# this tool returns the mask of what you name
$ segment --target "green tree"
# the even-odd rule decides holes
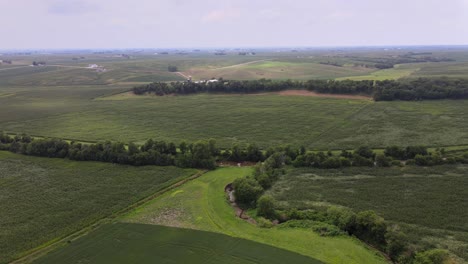
[[[233,183],[233,187],[235,191],[234,195],[238,204],[249,207],[254,205],[258,198],[262,193],[263,189],[256,180],[248,177],[243,177],[245,178],[240,178],[236,179]]]

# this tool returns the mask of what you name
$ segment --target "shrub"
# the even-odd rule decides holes
[[[327,218],[330,223],[336,226],[345,231],[353,231],[351,230],[355,223],[356,217],[355,213],[350,210],[350,209],[339,207],[331,206],[333,207],[328,208],[326,212]]]
[[[387,167],[391,166],[391,159],[388,157],[382,154],[377,154],[375,159],[376,163],[377,166],[382,167]]]
[[[416,264],[442,264],[446,263],[449,259],[449,254],[446,250],[438,249],[434,249],[430,250],[418,253],[416,255],[413,263]]]
[[[385,247],[385,242],[386,224],[383,218],[379,216],[373,211],[362,211],[364,212],[359,212],[356,216],[355,228],[354,233],[357,237],[365,241],[381,248]]]
[[[394,261],[398,260],[398,259],[402,253],[406,250],[408,244],[406,235],[401,232],[397,230],[389,230],[385,235],[385,239],[387,244],[386,249],[386,251],[390,258]]]
[[[338,228],[339,227],[324,222],[309,220],[291,220],[280,225],[280,228],[299,228],[310,229],[322,236],[337,236],[342,235],[345,233],[343,231]]]
[[[262,228],[271,228],[273,227],[273,223],[269,220],[262,217],[259,217],[257,220],[257,225]]]
[[[262,216],[268,219],[273,219],[276,217],[275,208],[275,203],[274,198],[268,195],[264,195],[259,198],[257,202],[257,214],[258,216]]]

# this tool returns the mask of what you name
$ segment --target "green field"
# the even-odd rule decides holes
[[[147,263],[221,263],[232,264],[237,263],[241,264],[258,263],[271,264],[292,263],[317,264],[322,262],[288,251],[243,239],[235,238],[225,235],[188,229],[173,228],[161,226],[151,225],[117,223],[107,225],[79,240],[75,241],[65,249],[54,252],[35,262],[40,264],[55,263]]]
[[[215,76],[227,79],[245,80],[266,78],[267,79],[298,79],[302,80],[315,79],[332,79],[340,77],[362,75],[376,70],[374,69],[359,67],[338,67],[330,65],[325,65],[314,62],[302,62],[274,61],[261,61],[263,60],[255,61],[253,59],[253,63],[232,65],[218,68],[207,67],[199,68],[192,68],[184,72],[187,74],[192,76],[196,79],[210,79]]]
[[[145,206],[138,209],[122,219],[123,222],[150,224],[189,228],[220,233],[239,238],[247,239],[277,247],[311,257],[327,263],[384,263],[385,261],[375,252],[366,248],[362,243],[355,239],[348,237],[323,237],[309,230],[301,229],[292,229],[278,228],[264,229],[235,217],[234,209],[227,203],[223,187],[238,177],[246,175],[252,170],[248,167],[226,167],[208,173],[193,181],[189,182],[177,189],[162,195]]]
[[[195,170],[187,170],[171,167],[156,167],[152,166],[140,167],[125,166],[94,162],[79,162],[57,159],[31,157],[13,154],[1,151],[0,159],[0,263],[6,263],[32,249],[41,246],[79,230],[99,220],[125,208],[142,199],[174,183],[195,173]]]
[[[303,145],[309,148],[325,150],[332,149],[354,148],[361,145],[368,145],[372,147],[383,147],[393,144],[406,146],[419,144],[433,146],[468,145],[468,104],[464,101],[452,101],[448,100],[413,102],[373,102],[369,100],[341,99],[295,96],[265,95],[201,95],[159,97],[118,96],[106,97],[102,95],[118,92],[120,88],[101,87],[97,89],[86,87],[72,87],[42,88],[32,91],[5,89],[5,93],[16,93],[5,97],[0,97],[0,129],[10,133],[28,133],[33,135],[90,141],[103,141],[108,140],[141,143],[149,138],[178,142],[214,138],[221,147],[229,147],[235,143],[242,144],[255,143],[263,148],[282,144]]]
[[[441,166],[426,168],[422,167],[362,168],[350,168],[338,170],[306,169],[294,169],[280,179],[269,192],[278,202],[279,209],[298,208],[302,209],[317,208],[326,205],[338,205],[350,208],[356,211],[373,210],[391,222],[399,224],[414,243],[421,247],[430,246],[436,246],[440,248],[446,248],[460,257],[468,261],[468,224],[466,220],[468,216],[468,192],[466,188],[468,184],[468,166],[461,165],[457,166]]]

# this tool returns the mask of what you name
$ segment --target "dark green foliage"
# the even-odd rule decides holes
[[[324,222],[309,220],[290,220],[280,225],[279,228],[299,228],[310,229],[322,236],[338,236],[346,234],[336,226],[334,225],[328,224]]]
[[[268,219],[276,219],[275,204],[274,198],[268,195],[262,195],[257,201],[257,215],[260,216],[264,217]]]
[[[362,146],[358,148],[354,151],[354,155],[355,154],[368,159],[373,159],[375,157],[375,153],[372,150],[372,149],[367,146]]]
[[[175,66],[172,65],[168,66],[168,71],[171,72],[177,72],[178,70],[179,69]]]
[[[157,82],[142,86],[134,87],[133,92],[137,94],[153,93],[159,95],[174,93],[179,94],[185,94],[205,92],[232,93],[254,93],[284,90],[294,88],[300,88],[321,93],[344,94],[359,94],[372,95],[376,101],[407,100],[436,99],[464,99],[468,98],[468,80],[460,79],[437,78],[439,79],[420,78],[415,80],[403,81],[389,80],[379,81],[365,80],[361,81],[345,80],[340,81],[334,80],[311,80],[302,82],[289,80],[283,81],[275,81],[264,79],[247,81],[221,80],[214,82],[197,83],[189,81],[187,82],[174,82],[170,84]],[[394,65],[388,64],[375,64],[385,68],[390,68]],[[173,71],[177,71],[177,68],[173,69]]]
[[[356,214],[355,226],[353,228],[350,233],[367,242],[377,246],[380,248],[384,248],[386,244],[385,237],[386,232],[387,228],[386,224],[383,218],[379,216],[373,211],[363,211]]]
[[[427,147],[421,146],[407,146],[405,150],[405,158],[408,159],[414,159],[418,154],[421,155],[428,155]]]
[[[264,159],[263,153],[262,152],[256,144],[249,144],[247,147],[245,160],[254,162],[263,161]]]
[[[379,167],[388,167],[392,165],[392,161],[391,158],[388,157],[383,154],[377,154],[375,158],[376,165]]]
[[[385,235],[385,239],[387,244],[386,247],[386,252],[388,255],[392,260],[392,261],[397,262],[400,256],[407,250],[408,244],[408,239],[406,235],[400,231],[398,230],[393,230],[389,229],[391,230],[387,230],[387,232]]]
[[[438,249],[434,249],[416,254],[413,264],[444,264],[449,258],[449,254],[446,250]]]
[[[328,221],[334,225],[339,227],[341,229],[348,232],[353,230],[355,225],[356,217],[355,213],[349,209],[341,207],[338,207],[332,206],[327,209],[326,213]]]
[[[262,193],[263,189],[256,180],[248,177],[244,177],[236,179],[233,183],[233,187],[235,191],[235,197],[237,202],[242,205],[247,206],[253,206]]]
[[[402,160],[406,158],[406,152],[404,148],[397,146],[390,146],[385,148],[384,153],[387,156],[397,159]]]

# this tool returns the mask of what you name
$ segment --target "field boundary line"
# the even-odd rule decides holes
[[[125,208],[115,212],[110,215],[100,219],[68,235],[54,239],[42,245],[25,252],[22,256],[17,259],[10,262],[12,264],[32,263],[34,261],[56,249],[64,246],[72,241],[82,237],[104,225],[112,222],[119,217],[157,198],[165,193],[178,187],[205,174],[208,170],[201,170],[190,176],[176,182],[150,195],[139,200]]]

